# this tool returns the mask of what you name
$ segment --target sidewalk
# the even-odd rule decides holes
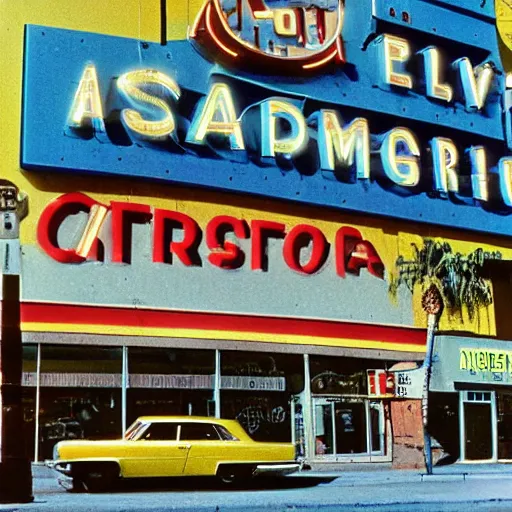
[[[425,471],[415,470],[400,470],[392,469],[391,463],[370,463],[362,464],[352,463],[344,465],[336,464],[320,464],[312,464],[311,470],[304,470],[289,477],[303,477],[336,478],[353,485],[369,485],[386,483],[442,481],[464,480],[498,478],[512,479],[512,464],[502,463],[456,463],[448,465],[434,466],[432,475],[427,475]]]

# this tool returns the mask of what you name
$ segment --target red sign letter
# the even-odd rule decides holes
[[[187,215],[174,211],[159,209],[155,209],[154,214],[154,230],[153,253],[153,261],[157,263],[172,263],[172,254],[174,253],[181,261],[184,265],[189,266],[197,264],[199,260],[199,255],[197,249],[200,239],[200,229],[196,221]],[[172,236],[174,228],[183,230],[183,237],[182,241],[178,242],[173,241]],[[166,243],[170,243],[166,248]]]
[[[373,245],[369,241],[363,240],[361,233],[357,229],[350,227],[341,227],[336,234],[336,266],[337,272],[340,277],[346,277],[346,271],[359,276],[360,269],[366,267],[371,274],[382,279],[384,276],[384,265]]]
[[[283,253],[286,264],[293,270],[300,273],[312,274],[318,271],[324,263],[328,252],[328,245],[324,235],[318,228],[308,225],[302,224],[294,227],[287,235],[284,242]],[[310,261],[303,266],[300,261],[300,249],[308,244],[311,240],[312,246]]]
[[[251,223],[251,236],[252,240],[251,263],[252,270],[267,270],[268,266],[267,255],[267,241],[271,234],[275,238],[280,238],[284,237],[285,231],[285,224],[271,221],[259,220],[253,220]]]
[[[207,246],[212,252],[208,257],[211,264],[221,268],[232,269],[238,268],[243,265],[245,258],[244,252],[235,244],[224,239],[226,232],[232,231],[239,238],[244,239],[249,237],[247,224],[243,220],[237,219],[231,216],[216,216],[208,224],[206,232],[206,238]]]
[[[136,222],[143,223],[149,222],[151,215],[150,205],[126,202],[111,202],[112,216],[112,262],[117,263],[130,263],[131,257],[131,225]]]
[[[98,259],[98,244],[97,235],[103,219],[98,224],[86,229],[84,236],[89,235],[95,239],[88,254],[79,254],[76,249],[68,249],[60,248],[57,240],[58,230],[64,219],[70,215],[80,212],[85,212],[89,213],[92,207],[96,205],[106,209],[107,207],[84,194],[76,192],[63,195],[53,201],[46,207],[41,216],[38,224],[37,233],[38,242],[42,249],[51,257],[55,260],[62,263],[80,263],[84,261],[89,257],[94,259]]]

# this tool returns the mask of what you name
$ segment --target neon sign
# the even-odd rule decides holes
[[[168,139],[173,141],[170,152],[177,147],[183,151],[198,146],[210,149],[214,153],[247,151],[242,128],[245,115],[259,109],[258,135],[259,145],[252,154],[246,156],[260,163],[294,167],[294,160],[316,146],[318,168],[308,168],[309,173],[321,171],[331,178],[349,182],[356,180],[385,179],[390,183],[407,189],[417,187],[421,178],[421,148],[416,135],[406,127],[395,127],[382,134],[371,135],[368,119],[358,118],[345,125],[339,111],[322,108],[306,118],[301,110],[291,102],[283,98],[270,98],[249,106],[241,113],[236,111],[234,98],[229,86],[221,82],[214,83],[204,101],[196,110],[186,134],[181,140],[177,132],[181,91],[179,84],[171,77],[157,70],[146,69],[128,72],[117,78],[117,90],[128,103],[139,108],[122,108],[120,115],[123,127],[133,143],[143,141],[156,143]],[[106,132],[104,115],[99,96],[100,87],[95,67],[89,64],[83,72],[69,116],[69,127],[79,136],[89,138],[98,134],[104,137]],[[442,137],[434,137],[428,142],[433,174],[432,189],[442,195],[459,194],[461,189],[458,179],[460,158],[457,148],[452,140]],[[489,201],[488,172],[485,147],[471,146],[465,150],[471,177],[468,194],[475,200],[484,203]],[[512,204],[512,157],[503,157],[498,166],[501,200],[504,205]],[[485,78],[473,79],[470,91],[479,90],[473,101],[482,107],[491,75],[486,74]],[[371,149],[377,149],[381,161],[376,163],[373,177],[370,168]],[[393,75],[389,73],[388,80],[397,80]]]
[[[501,234],[512,234],[507,217],[512,211],[512,157],[506,156],[507,146],[502,101],[506,91],[497,53],[493,49],[477,51],[469,46],[441,47],[424,42],[419,45],[392,30],[363,39],[357,28],[369,11],[379,17],[383,2],[345,6],[335,0],[291,3],[252,1],[206,0],[187,41],[170,42],[165,46],[147,44],[142,50],[145,64],[133,67],[132,40],[28,25],[24,85],[22,148],[22,168],[35,171],[56,170],[148,178],[185,186],[198,186],[302,202],[316,205]],[[348,44],[345,64],[302,74],[304,59],[324,49],[327,18],[333,20],[336,12],[349,15],[352,22],[343,24],[343,37]],[[217,42],[208,39],[217,10],[254,59],[255,66],[239,71],[249,60],[236,61],[224,51],[226,61],[209,62],[198,54],[213,51]],[[300,36],[304,12],[315,13],[307,30],[318,43],[307,45]],[[266,43],[254,39],[255,27],[265,27]],[[278,35],[287,44],[287,51],[276,51]],[[62,80],[62,69],[69,70],[67,80]],[[219,41],[226,46],[233,38]]]
[[[37,234],[38,243],[48,256],[61,263],[78,264],[89,260],[100,261],[99,245],[102,226],[109,215],[111,222],[111,263],[131,263],[130,232],[134,223],[145,224],[151,223],[153,235],[152,259],[153,263],[170,264],[177,258],[184,266],[202,266],[199,250],[202,237],[201,228],[192,217],[177,211],[155,208],[145,204],[113,201],[107,206],[82,193],[70,193],[59,197],[48,205],[40,217]],[[235,242],[228,240],[227,233],[232,233],[236,239],[251,239],[250,267],[254,271],[267,271],[269,263],[267,259],[267,245],[270,238],[282,240],[282,254],[287,267],[300,274],[310,275],[320,271],[326,262],[330,249],[327,239],[321,230],[314,226],[306,224],[298,224],[290,229],[283,223],[265,220],[252,220],[249,224],[246,220],[224,215],[211,218],[206,227],[205,236],[209,263],[213,266],[225,269],[236,269],[244,265],[246,258],[244,251]],[[343,279],[348,274],[359,275],[361,269],[366,269],[373,276],[384,279],[384,265],[372,243],[364,239],[358,229],[343,225],[337,232],[334,243],[336,274]],[[58,242],[58,231],[64,219],[78,212],[88,212],[88,221],[76,248],[62,248]],[[300,254],[308,246],[310,250],[307,258]],[[180,240],[176,241],[176,231],[181,234]]]
[[[208,57],[233,67],[249,69],[254,72],[286,74],[287,73],[304,74],[343,61],[341,34],[344,12],[343,0],[294,0],[290,2],[271,0],[205,0],[195,22],[190,31],[189,36],[199,50]],[[278,3],[278,7],[270,6]]]
[[[486,372],[497,373],[512,373],[512,351],[468,348],[460,348],[460,370],[465,370],[474,373]]]

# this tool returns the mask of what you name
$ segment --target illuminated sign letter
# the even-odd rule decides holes
[[[440,83],[440,71],[442,59],[439,51],[435,46],[430,46],[417,53],[423,55],[424,61],[426,95],[430,97],[442,100],[446,102],[452,101],[453,97],[453,89],[448,83]]]
[[[512,207],[512,159],[509,157],[505,157],[500,159],[498,168],[499,172],[499,182],[501,194],[504,202],[507,207]]]
[[[274,29],[277,34],[284,37],[292,37],[296,36],[298,32],[297,21],[297,17],[294,9],[286,8],[282,8],[273,10],[274,14]]]
[[[450,192],[459,193],[458,174],[458,168],[459,158],[457,148],[451,139],[439,137],[435,137],[430,142],[432,154],[434,179],[434,184],[435,190],[444,194]]]
[[[53,259],[62,263],[83,263],[87,258],[98,259],[98,236],[109,208],[82,193],[75,192],[66,194],[52,201],[45,209],[40,218],[37,229],[37,240],[42,249]],[[58,230],[63,221],[69,216],[80,212],[89,212],[89,219],[77,248],[61,248],[58,243]]]
[[[92,129],[96,133],[105,133],[105,128],[98,80],[95,65],[89,64],[85,68],[75,95],[72,107],[69,115],[68,124],[71,128],[78,129]]]
[[[379,39],[379,50],[381,70],[381,79],[383,83],[408,89],[412,89],[413,85],[413,80],[410,74],[403,72],[394,71],[394,63],[403,63],[407,62],[410,56],[410,47],[407,40],[386,34]]]
[[[493,67],[489,62],[478,66],[474,70],[470,61],[466,56],[462,58],[454,61],[452,65],[454,69],[458,70],[462,90],[465,100],[465,105],[467,110],[481,110],[485,103],[493,81],[495,73]]]
[[[485,148],[482,146],[475,146],[468,149],[467,151],[471,164],[471,181],[473,194],[473,198],[482,201],[488,201],[487,165]]]
[[[261,103],[261,127],[262,131],[261,154],[262,157],[274,157],[278,154],[292,155],[301,150],[307,141],[307,131],[306,122],[302,113],[296,106],[284,101],[274,99],[270,99]],[[280,124],[284,119],[289,125],[289,130],[290,134],[286,137],[280,138],[279,134],[280,130]]]
[[[384,170],[389,179],[398,185],[408,187],[416,186],[419,181],[419,161],[420,151],[418,143],[413,133],[407,129],[402,127],[398,127],[391,130],[385,134],[381,149],[381,158]]]
[[[231,93],[228,85],[217,83],[212,86],[202,110],[196,113],[193,120],[187,135],[186,141],[193,144],[206,145],[205,139],[209,133],[228,136],[231,150],[245,150],[241,127],[237,117]]]
[[[136,104],[146,114],[149,119],[145,119],[139,112],[133,109],[123,109],[121,113],[121,119],[128,128],[139,137],[151,141],[164,140],[175,131],[175,122],[173,114],[169,105],[165,98],[170,96],[174,101],[178,100],[181,94],[180,88],[173,79],[158,71],[149,69],[129,72],[122,75],[117,81],[117,87],[125,99],[132,104]],[[151,94],[147,90],[157,91],[159,96]]]
[[[355,167],[357,179],[368,179],[370,175],[370,134],[368,122],[365,118],[356,118],[348,125],[342,128],[337,113],[331,110],[321,110],[318,116],[318,147],[320,159],[321,170],[334,171],[336,167],[347,169]]]

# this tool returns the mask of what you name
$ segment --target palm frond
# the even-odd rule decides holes
[[[416,244],[411,244],[413,249],[413,257],[408,261],[402,256],[398,257],[395,264],[398,271],[397,275],[392,276],[389,288],[392,294],[396,295],[400,287],[404,286],[412,293],[418,284],[424,294],[433,284],[438,287],[444,304],[448,309],[450,313],[461,313],[465,307],[471,321],[480,308],[489,306],[492,302],[491,282],[483,277],[483,267],[488,260],[501,260],[501,252],[488,252],[478,248],[467,256],[453,250],[449,243],[436,241],[431,239],[425,239],[421,248]]]

